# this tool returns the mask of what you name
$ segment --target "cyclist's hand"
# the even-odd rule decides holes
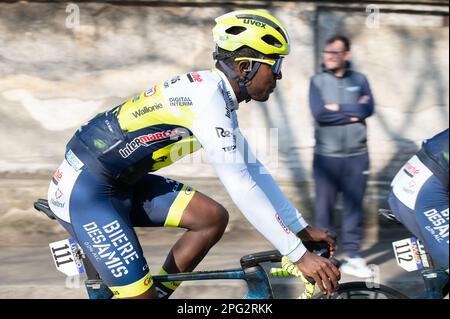
[[[311,241],[318,242],[322,241],[327,242],[330,246],[330,258],[332,258],[333,257],[336,250],[336,237],[331,232],[324,230],[323,230],[309,226],[308,226],[300,232],[298,233],[298,237],[303,241]]]
[[[327,259],[316,255],[308,251],[307,251],[300,260],[296,262],[297,266],[303,274],[313,278],[321,291],[329,295],[333,295],[334,291],[337,289],[340,278],[340,273],[338,269]]]

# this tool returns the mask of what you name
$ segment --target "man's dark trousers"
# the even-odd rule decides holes
[[[315,221],[316,227],[328,229],[333,229],[333,214],[335,207],[336,199],[338,192],[342,192],[343,207],[342,222],[342,237],[343,247],[350,258],[358,256],[361,244],[363,228],[362,227],[363,205],[363,200],[366,188],[369,165],[369,158],[367,153],[365,154],[347,157],[331,157],[314,154],[313,169],[316,196],[315,203]]]

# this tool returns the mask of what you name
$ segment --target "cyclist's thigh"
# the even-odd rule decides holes
[[[207,220],[211,220],[211,208],[216,208],[220,206],[219,204],[207,196],[199,192],[192,187],[174,180],[156,175],[148,174],[138,181],[134,187],[133,208],[130,216],[134,226],[143,227],[178,227],[192,229],[203,226]]]
[[[128,216],[131,205],[131,197],[110,185],[97,176],[86,169],[76,173],[77,177],[73,178],[74,173],[64,166],[62,181],[57,185],[50,186],[49,197],[54,193],[62,194],[60,200],[64,205],[65,212],[59,212],[59,218],[63,219],[66,228],[72,227],[72,233],[105,283],[113,292],[115,296],[120,298],[140,295],[148,290],[151,286],[152,282],[148,267],[138,240]]]
[[[420,227],[417,222],[414,210],[406,206],[402,201],[397,198],[395,194],[391,191],[389,194],[388,199],[389,207],[396,217],[409,231],[420,239],[422,238]]]
[[[416,203],[416,219],[421,228],[422,235],[425,245],[432,256],[433,260],[438,267],[443,267],[447,268],[449,263],[449,203],[448,190],[444,187],[436,176],[432,175],[423,185],[418,195]]]

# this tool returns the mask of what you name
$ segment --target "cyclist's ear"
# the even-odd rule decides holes
[[[240,61],[238,65],[238,69],[239,73],[240,76],[243,77],[249,73],[251,72],[252,66],[250,61],[247,61],[243,60],[245,61]]]

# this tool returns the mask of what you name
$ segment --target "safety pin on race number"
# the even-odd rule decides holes
[[[397,263],[400,267],[410,272],[423,269],[430,266],[426,255],[424,246],[422,244],[416,237],[412,237],[401,240],[392,243]]]
[[[80,257],[80,251],[82,254],[82,250],[73,238],[67,239],[51,243],[49,245],[56,268],[61,272],[68,276],[73,276],[78,275],[85,272],[85,267],[84,269],[83,263]]]

